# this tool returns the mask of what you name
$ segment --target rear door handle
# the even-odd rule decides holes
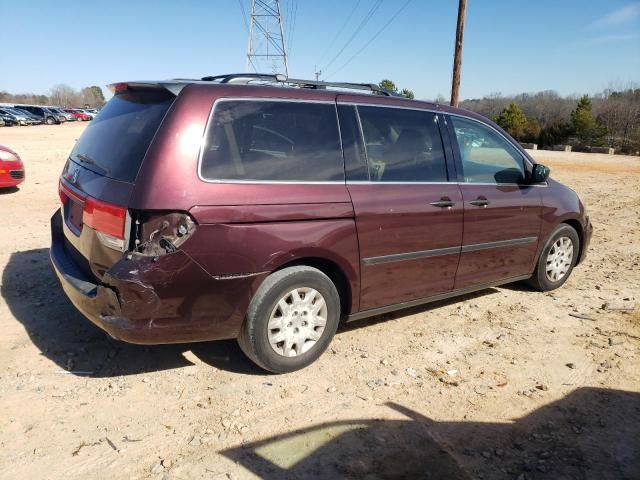
[[[449,197],[442,197],[439,201],[430,202],[430,205],[435,206],[433,207],[448,208],[453,207],[455,204],[454,200],[453,202]]]
[[[491,202],[484,197],[478,197],[478,198],[469,202],[471,205],[478,206],[486,207]]]

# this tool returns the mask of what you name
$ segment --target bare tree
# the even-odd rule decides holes
[[[51,89],[49,98],[52,103],[57,106],[70,107],[77,106],[80,99],[80,95],[76,90],[69,86],[65,84],[57,84]]]

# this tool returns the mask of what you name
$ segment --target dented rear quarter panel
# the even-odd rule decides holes
[[[184,251],[178,251],[158,257],[135,254],[125,257],[117,263],[104,275],[103,284],[115,290],[121,307],[120,315],[110,318],[106,316],[101,319],[106,325],[113,324],[112,336],[135,343],[173,343],[231,338],[237,337],[244,317],[245,310],[257,285],[263,280],[264,275],[220,276],[211,276]]]

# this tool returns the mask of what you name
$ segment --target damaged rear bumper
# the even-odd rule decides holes
[[[114,338],[132,343],[145,344],[178,343],[236,338],[240,330],[246,309],[256,289],[267,273],[242,275],[230,277],[213,277],[181,249],[158,258],[134,253],[125,255],[106,271],[101,281],[84,271],[74,260],[67,249],[72,248],[65,242],[60,211],[56,211],[51,220],[52,242],[50,252],[51,262],[66,294],[77,309],[92,322]]]

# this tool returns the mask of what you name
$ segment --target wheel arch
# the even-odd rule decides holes
[[[356,302],[351,284],[343,268],[336,262],[326,258],[315,256],[311,256],[294,259],[277,267],[274,271],[278,271],[289,267],[305,265],[316,268],[329,277],[336,287],[340,298],[341,308],[343,317],[350,314]]]

